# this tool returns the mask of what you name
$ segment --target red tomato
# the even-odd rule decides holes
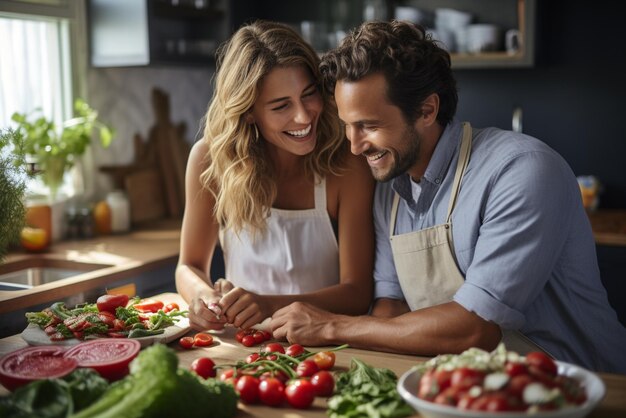
[[[320,370],[316,363],[312,360],[303,360],[296,368],[296,373],[298,377],[310,377],[314,375],[314,374]]]
[[[303,379],[298,379],[289,384],[288,385],[285,390],[286,399],[291,406],[298,409],[306,409],[313,403],[315,396],[315,389],[313,385],[309,380]]]
[[[162,301],[159,301],[151,299],[143,299],[139,303],[132,305],[135,309],[141,312],[148,312],[155,313],[162,309],[164,305]]]
[[[289,376],[284,372],[280,370],[274,370],[270,371],[267,371],[263,373],[260,377],[261,381],[262,380],[270,378],[275,378],[279,380],[284,384],[289,380]]]
[[[129,373],[128,365],[138,354],[141,348],[141,344],[137,340],[131,339],[97,339],[78,344],[65,352],[64,356],[67,358],[72,358],[77,361],[79,367],[88,367],[97,371],[101,376],[110,381],[121,379]]]
[[[506,387],[506,392],[512,396],[522,399],[524,388],[535,380],[527,374],[520,374],[522,375],[513,376],[509,382]]]
[[[211,346],[213,343],[213,338],[211,334],[205,333],[198,333],[194,335],[193,340],[193,344],[194,346],[203,347]]]
[[[253,376],[249,375],[244,375],[239,378],[236,383],[235,386],[236,391],[238,392],[242,401],[248,404],[252,404],[257,402],[259,397],[259,379]]]
[[[263,332],[259,331],[255,331],[252,335],[254,339],[256,344],[260,344],[264,342],[266,340],[265,335]]]
[[[273,406],[278,406],[284,402],[285,396],[285,388],[283,382],[276,378],[270,377],[265,379],[261,380],[259,387],[259,397],[261,402],[266,405]]]
[[[222,381],[226,381],[229,379],[234,377],[234,374],[235,370],[231,368],[232,369],[227,369],[220,372],[219,376],[219,380]]]
[[[261,331],[264,335],[266,341],[272,339],[273,336],[271,332],[267,331]]]
[[[418,388],[418,397],[422,399],[429,400],[433,400],[439,393],[439,389],[436,383],[434,376],[435,370],[427,370],[420,378]]]
[[[129,298],[127,295],[121,294],[119,295],[104,295],[99,297],[96,302],[97,307],[100,312],[110,312],[114,314],[117,307],[124,307],[127,305]]]
[[[98,315],[99,319],[110,328],[114,327],[115,320],[116,318],[114,314],[110,312],[106,311],[102,311],[98,313]]]
[[[294,357],[298,356],[304,353],[305,350],[303,346],[299,344],[292,344],[285,350],[285,354]]]
[[[438,404],[456,406],[459,402],[462,396],[466,394],[466,390],[460,387],[448,387],[442,391],[435,397],[433,402]]]
[[[316,363],[320,370],[329,370],[334,366],[335,362],[335,354],[332,352],[325,351],[327,352],[319,352],[315,354],[312,358],[315,363]]]
[[[78,360],[71,358],[67,358],[63,356],[65,348],[58,346],[43,346],[39,347],[28,347],[8,353],[0,359],[0,383],[9,390],[12,391],[21,386],[35,380],[47,378],[56,378],[64,376],[70,373],[78,366]]]
[[[453,371],[451,378],[451,385],[455,387],[460,387],[465,389],[469,389],[473,386],[482,386],[483,381],[485,376],[484,372],[478,370],[465,367],[461,367]]]
[[[528,374],[528,370],[526,365],[522,363],[518,362],[508,362],[505,366],[505,370],[508,375],[512,377],[524,374]]]
[[[316,396],[324,397],[328,397],[332,395],[334,391],[335,383],[334,378],[330,372],[323,370],[316,373],[312,376],[310,381],[314,387]]]
[[[179,343],[180,346],[185,349],[190,349],[193,347],[194,343],[194,338],[189,336],[184,337],[180,338]]]
[[[170,303],[168,303],[168,304],[164,306],[163,311],[166,313],[176,310],[180,311],[180,308],[178,304],[174,302]]]
[[[241,343],[243,338],[246,334],[247,333],[243,330],[239,330],[236,334],[235,337],[238,342]]]
[[[452,376],[452,370],[436,370],[434,373],[434,378],[437,383],[439,389],[439,393],[443,392],[451,386]]]
[[[486,398],[488,399],[485,406],[485,410],[491,412],[511,411],[513,409],[511,405],[506,396],[501,393],[493,393]]]
[[[546,354],[542,352],[531,352],[526,355],[526,361],[529,366],[534,366],[545,372],[551,376],[557,376],[557,366],[553,359]]]
[[[257,353],[253,353],[247,356],[245,362],[249,364],[250,363],[252,363],[260,359],[261,356]]]
[[[477,398],[473,396],[472,396],[467,392],[465,392],[465,393],[461,395],[456,406],[460,409],[464,410],[468,410],[471,409],[472,404]]]
[[[244,346],[249,347],[256,345],[256,342],[253,336],[251,335],[244,335],[241,342]]]
[[[280,353],[285,354],[285,350],[283,346],[279,343],[269,343],[271,344],[267,344],[263,351],[268,352],[276,352]]]
[[[206,357],[201,357],[196,359],[191,363],[190,370],[194,372],[205,379],[216,376],[215,363],[210,358]]]

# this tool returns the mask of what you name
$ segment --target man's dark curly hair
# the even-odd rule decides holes
[[[400,108],[408,123],[413,123],[422,113],[422,103],[432,93],[439,94],[440,106],[437,120],[443,127],[452,120],[456,111],[458,99],[456,84],[450,65],[450,57],[447,51],[437,45],[425,32],[422,27],[408,22],[396,21],[386,22],[378,21],[365,23],[350,32],[337,48],[325,54],[320,65],[324,86],[330,93],[334,92],[336,82],[343,80],[352,82],[357,81],[368,75],[380,72],[384,74],[388,87],[387,93],[391,102]]]

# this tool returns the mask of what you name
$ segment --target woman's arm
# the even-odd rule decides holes
[[[212,215],[215,202],[212,194],[201,186],[200,176],[207,164],[203,161],[207,151],[207,146],[202,140],[193,146],[189,157],[186,172],[186,201],[181,234],[181,246],[179,260],[175,275],[177,292],[189,303],[189,316],[190,322],[194,328],[203,329],[222,329],[224,320],[218,320],[214,314],[207,307],[209,303],[218,301],[221,295],[212,288],[209,274],[211,262],[217,241],[219,227],[215,219]]]

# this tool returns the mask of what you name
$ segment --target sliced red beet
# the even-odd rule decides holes
[[[101,376],[110,381],[121,379],[129,373],[128,365],[137,355],[140,351],[141,345],[138,341],[131,339],[97,339],[81,343],[67,350],[63,356],[74,359],[78,362],[78,367],[88,367],[97,371]]]
[[[35,380],[49,378],[57,378],[62,377],[72,372],[77,367],[78,363],[76,359],[64,357],[65,347],[55,346],[39,346],[35,347],[29,347],[14,351],[6,355],[0,359],[0,383],[9,390],[12,391],[21,386]]]

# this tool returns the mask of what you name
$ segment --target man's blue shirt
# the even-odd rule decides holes
[[[473,130],[472,152],[452,217],[453,245],[458,266],[466,281],[454,296],[454,301],[485,319],[499,324],[501,328],[519,330],[558,359],[579,364],[595,370],[626,373],[626,331],[609,305],[605,290],[601,282],[590,223],[582,205],[579,187],[573,173],[563,158],[541,141],[526,135],[490,128]],[[394,191],[401,195],[395,234],[402,234],[444,223],[462,135],[462,125],[456,120],[445,128],[423,177],[417,185],[405,174],[390,182],[378,184],[374,204],[374,215],[376,231],[375,298],[404,299],[397,277],[389,240],[389,222]]]

